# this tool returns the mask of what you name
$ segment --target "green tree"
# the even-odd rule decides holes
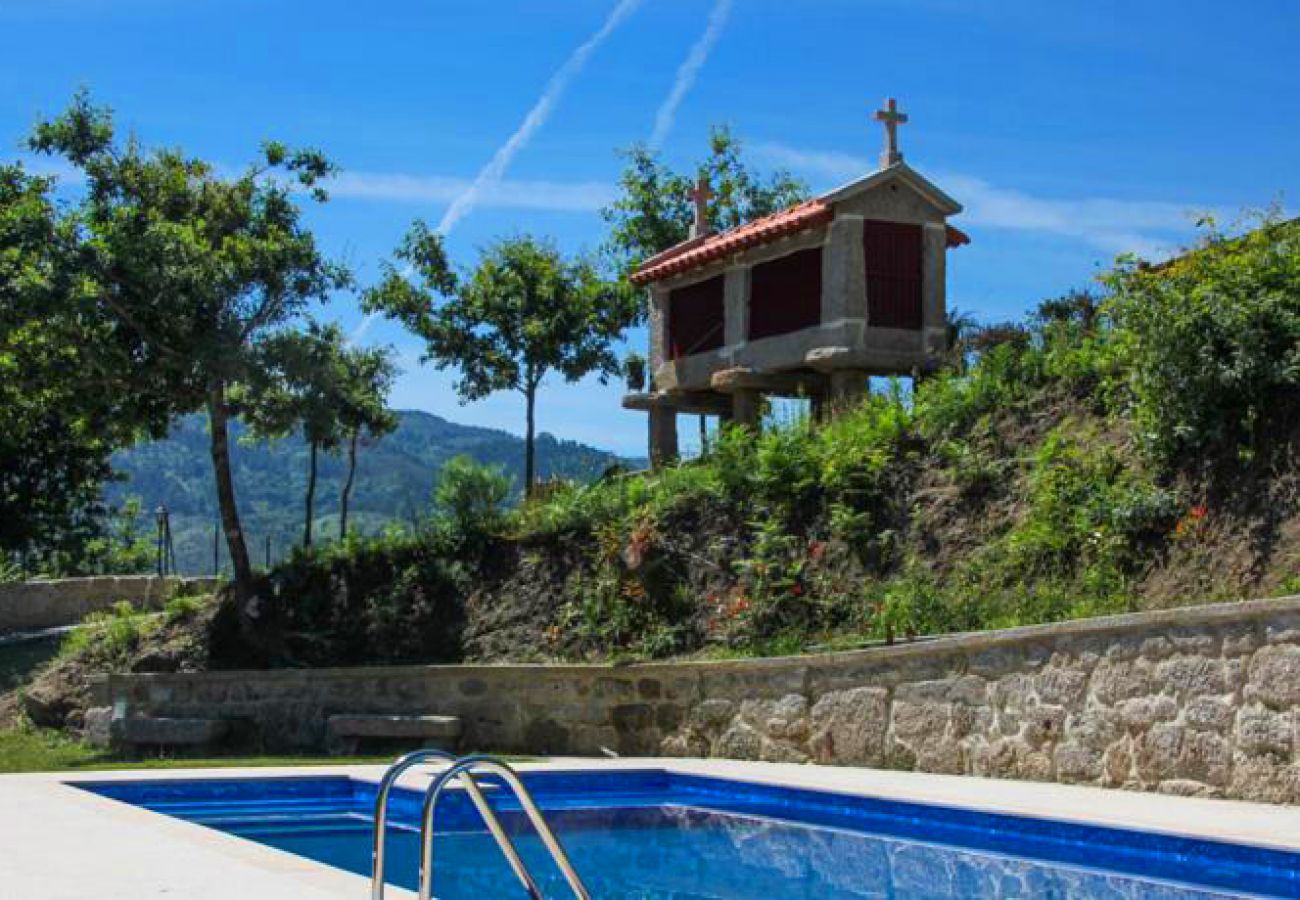
[[[644,145],[635,145],[622,153],[627,162],[620,178],[620,195],[601,213],[611,230],[605,249],[621,273],[628,274],[646,259],[689,238],[694,206],[689,194],[700,175],[708,177],[714,195],[710,203],[710,222],[715,230],[726,230],[778,211],[807,198],[808,187],[785,170],[777,170],[764,178],[744,159],[742,142],[726,127],[715,127],[710,134],[709,155],[690,173],[677,172],[668,167],[655,152]]]
[[[26,569],[53,573],[79,570],[86,562],[89,541],[102,538],[107,527],[100,489],[110,474],[109,457],[114,449],[133,440],[141,430],[161,436],[167,417],[129,386],[134,363],[104,322],[82,315],[84,297],[93,287],[85,277],[85,245],[76,220],[54,201],[54,180],[28,174],[21,165],[0,165],[0,554],[21,562]]]
[[[292,151],[275,142],[264,144],[261,161],[234,176],[224,176],[210,164],[175,149],[146,150],[134,139],[118,141],[110,110],[94,106],[83,93],[60,116],[38,123],[27,145],[34,152],[62,157],[84,176],[84,193],[71,212],[79,242],[80,278],[77,313],[103,330],[96,352],[129,361],[129,396],[151,413],[164,417],[204,409],[209,417],[211,452],[222,524],[233,566],[238,610],[245,632],[251,636],[259,615],[252,568],[238,512],[230,464],[231,389],[247,380],[259,340],[291,324],[309,305],[348,283],[347,272],[323,259],[309,230],[302,224],[294,192],[305,188],[319,201],[327,197],[319,183],[333,172],[333,166],[317,151]]]
[[[308,476],[304,504],[303,547],[312,546],[319,453],[335,453],[346,435],[340,415],[344,401],[344,361],[347,340],[338,325],[310,322],[305,330],[283,332],[269,336],[258,344],[256,365],[250,367],[250,377],[238,405],[252,440],[279,440],[299,431],[308,447]]]
[[[503,389],[518,392],[525,400],[525,490],[535,482],[535,414],[538,389],[552,372],[571,382],[595,372],[603,381],[621,371],[614,347],[636,314],[630,294],[602,277],[594,263],[584,259],[568,260],[550,243],[525,236],[499,241],[485,250],[476,269],[461,280],[449,269],[441,238],[418,222],[394,255],[411,270],[409,278],[389,264],[384,282],[364,295],[366,310],[383,312],[426,341],[425,360],[432,360],[439,369],[454,367],[461,373],[456,389],[463,402],[478,400]]]
[[[340,495],[339,537],[346,538],[351,493],[354,486],[359,446],[363,438],[373,441],[395,431],[398,425],[397,417],[387,406],[387,397],[396,373],[390,352],[385,348],[364,348],[348,347],[342,358],[342,396],[338,414],[348,447],[347,474]]]

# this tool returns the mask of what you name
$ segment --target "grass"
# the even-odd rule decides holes
[[[393,755],[360,757],[272,756],[163,757],[130,759],[67,737],[56,732],[29,728],[16,728],[0,732],[0,773],[117,770],[147,770],[189,768],[279,767],[321,765],[385,764],[392,761]]]

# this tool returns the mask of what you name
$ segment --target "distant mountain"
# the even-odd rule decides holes
[[[521,484],[524,444],[520,437],[498,430],[457,424],[423,411],[399,411],[399,428],[386,438],[360,449],[349,521],[362,531],[374,532],[390,522],[413,523],[427,516],[435,476],[445,461],[463,453],[483,463],[500,465]],[[182,418],[167,439],[140,445],[115,455],[114,466],[124,479],[109,486],[108,500],[119,504],[125,497],[138,497],[149,514],[161,503],[169,508],[179,568],[189,575],[213,571],[213,539],[217,515],[206,422],[202,415]],[[301,539],[303,502],[307,477],[308,448],[297,436],[273,443],[248,443],[244,427],[236,422],[232,430],[232,459],[236,489],[250,551],[257,565],[265,562],[269,536],[271,559],[281,558]],[[613,464],[644,466],[644,460],[628,459],[543,433],[536,442],[539,476],[591,480]],[[346,456],[320,456],[315,527],[319,537],[337,537],[339,495],[346,472]],[[219,548],[221,569],[229,566],[223,538]]]

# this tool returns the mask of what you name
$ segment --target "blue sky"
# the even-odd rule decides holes
[[[321,147],[346,170],[330,203],[309,213],[325,247],[368,281],[414,217],[448,222],[450,252],[463,265],[492,237],[521,232],[552,236],[567,251],[594,248],[604,237],[597,211],[608,199],[620,167],[615,149],[659,134],[666,159],[684,167],[701,154],[710,124],[730,123],[761,167],[784,165],[822,190],[873,168],[882,138],[869,113],[893,94],[913,119],[900,133],[906,158],[968,207],[956,221],[975,241],[950,256],[949,304],[987,319],[1016,317],[1041,299],[1087,283],[1119,251],[1159,254],[1191,238],[1194,214],[1209,210],[1226,217],[1279,200],[1295,210],[1300,158],[1300,5],[1290,0],[1255,0],[1230,6],[1206,0],[1047,2],[948,0],[608,0],[355,3],[230,0],[4,0],[0,5],[0,137],[11,152],[39,115],[57,112],[79,86],[87,87],[148,143],[175,145],[231,167],[249,160],[263,138]],[[620,386],[549,384],[538,408],[541,429],[622,452],[644,452],[645,419],[619,409]],[[420,346],[382,320],[362,330],[362,341],[395,345],[406,369],[392,400],[457,420],[521,431],[523,405],[509,394],[461,407],[451,391],[452,375],[416,366]],[[341,296],[321,313],[356,331],[363,320],[351,298]]]

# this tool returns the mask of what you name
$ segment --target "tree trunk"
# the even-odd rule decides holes
[[[209,390],[208,411],[210,422],[210,446],[221,522],[233,568],[235,591],[241,625],[247,629],[251,628],[258,614],[253,601],[254,585],[252,568],[239,518],[230,462],[228,424],[230,412],[226,402],[224,382],[217,381]]]
[[[309,476],[305,501],[305,517],[303,543],[304,548],[310,548],[312,544],[314,511],[314,498],[317,478],[318,442],[309,440]]]
[[[350,495],[354,481],[357,457],[357,451],[360,429],[356,429],[352,432],[349,445],[348,460],[348,472],[340,497],[340,509],[339,532],[340,541],[345,539],[347,534],[347,524]]]
[[[530,387],[525,390],[526,404],[526,436],[524,482],[525,486],[524,493],[525,498],[532,497],[535,478],[535,401],[536,387]]]

